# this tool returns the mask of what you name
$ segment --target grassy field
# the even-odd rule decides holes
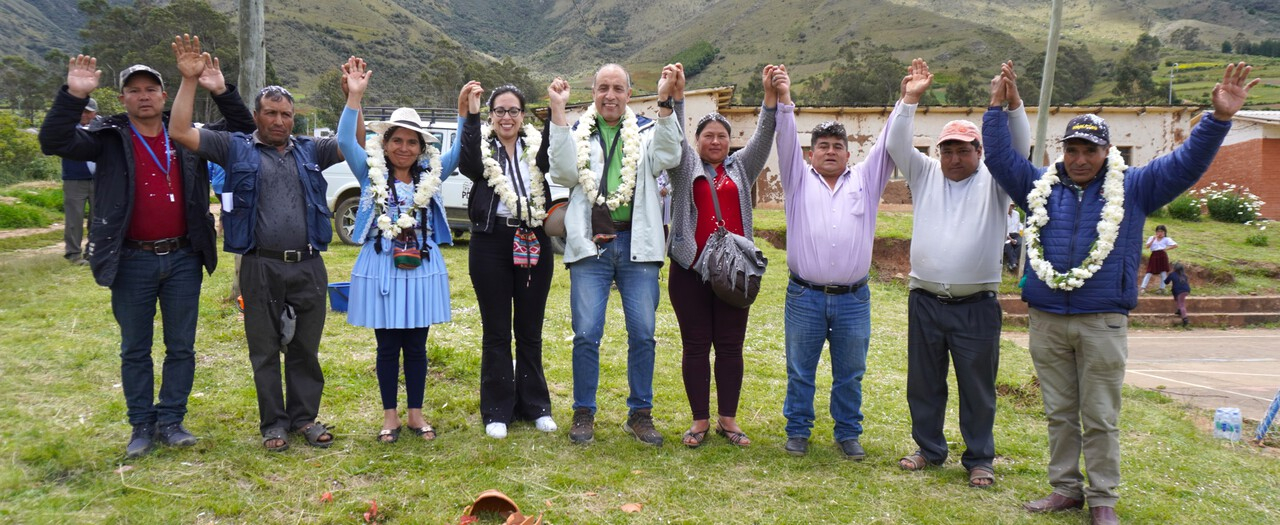
[[[197,339],[198,367],[186,425],[203,439],[192,449],[161,448],[146,458],[125,461],[122,452],[129,431],[119,382],[118,331],[109,309],[109,291],[94,284],[86,268],[67,266],[56,253],[0,257],[0,421],[0,521],[22,523],[357,523],[374,499],[386,523],[455,523],[464,506],[482,489],[501,488],[527,511],[545,512],[549,523],[1080,523],[1082,515],[1031,516],[1018,504],[1046,494],[1046,436],[1038,389],[1027,352],[1007,341],[1002,348],[996,433],[998,482],[991,490],[969,489],[957,460],[963,449],[956,426],[954,398],[946,427],[953,453],[945,467],[915,474],[899,471],[895,459],[913,450],[905,397],[906,289],[896,284],[873,283],[873,336],[864,386],[866,463],[843,461],[832,442],[826,397],[831,380],[825,358],[818,375],[817,420],[809,456],[796,458],[784,454],[781,407],[786,384],[782,332],[785,252],[766,247],[772,265],[748,327],[745,381],[739,421],[755,443],[740,450],[714,434],[701,449],[687,450],[676,441],[691,419],[680,376],[680,346],[676,321],[665,298],[658,310],[655,418],[669,442],[657,450],[637,443],[619,428],[625,417],[625,340],[618,297],[613,297],[603,346],[597,441],[583,448],[566,439],[572,389],[567,271],[557,268],[546,315],[544,360],[560,431],[549,436],[518,423],[505,441],[485,438],[478,413],[479,325],[463,244],[444,251],[452,276],[453,322],[431,329],[426,413],[441,435],[433,444],[404,438],[390,447],[373,441],[381,420],[371,331],[348,326],[342,314],[330,313],[320,355],[328,381],[320,419],[336,427],[337,445],[324,451],[297,442],[285,454],[264,453],[258,438],[256,404],[238,311],[226,302],[232,258],[223,253],[220,269],[204,282]],[[1131,523],[1199,523],[1223,519],[1244,524],[1280,521],[1279,457],[1256,449],[1210,439],[1206,415],[1152,392],[1126,388],[1121,422],[1124,476],[1118,512]],[[331,281],[346,280],[356,249],[336,245],[326,256]],[[1194,244],[1190,225],[1169,224],[1172,236],[1188,247]],[[890,217],[882,227],[909,228],[909,218]],[[620,511],[625,503],[644,504],[637,515]],[[762,225],[778,219],[764,212]]]

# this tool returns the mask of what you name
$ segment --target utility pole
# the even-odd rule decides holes
[[[1174,74],[1179,64],[1174,62],[1170,71],[1169,91],[1168,98],[1168,103],[1171,107],[1173,104],[1173,94]]]
[[[254,99],[265,84],[265,50],[264,27],[264,0],[238,0],[240,68],[238,86],[246,104],[251,106]]]
[[[1062,0],[1053,0],[1050,22],[1048,40],[1042,78],[1035,141],[1032,153],[1031,162],[1037,166],[1041,165],[1044,157],[1050,104],[1055,73],[1061,22]],[[1026,252],[1027,244],[1024,239],[1021,246],[1019,260],[1018,275],[1022,275],[1025,270]]]

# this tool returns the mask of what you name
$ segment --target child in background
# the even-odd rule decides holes
[[[1158,225],[1153,236],[1149,238],[1145,245],[1151,252],[1147,265],[1146,273],[1140,286],[1140,292],[1145,293],[1148,283],[1153,274],[1160,274],[1158,293],[1164,293],[1164,284],[1166,276],[1169,271],[1169,262],[1167,251],[1177,247],[1177,243],[1167,236],[1167,228],[1163,225]]]
[[[1173,271],[1164,279],[1163,283],[1170,284],[1171,292],[1178,308],[1175,313],[1181,317],[1182,324],[1185,328],[1188,324],[1188,317],[1185,304],[1186,298],[1191,290],[1188,277],[1185,272],[1182,262],[1173,264]]]

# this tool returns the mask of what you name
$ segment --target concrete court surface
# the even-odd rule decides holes
[[[1219,407],[1239,407],[1243,418],[1256,421],[1261,419],[1280,388],[1280,329],[1251,329],[1139,330],[1131,329],[1128,334],[1129,350],[1125,381],[1128,385],[1148,389],[1164,386],[1163,392],[1170,397],[1211,411]],[[1025,348],[1028,343],[1028,332],[1004,332],[1003,337]],[[1246,424],[1243,432],[1251,435],[1257,428]]]

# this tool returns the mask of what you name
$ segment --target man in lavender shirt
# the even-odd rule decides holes
[[[830,345],[833,380],[829,408],[834,422],[834,437],[844,455],[853,460],[862,460],[866,455],[858,440],[862,432],[861,388],[870,336],[870,293],[866,285],[870,265],[878,203],[894,165],[883,144],[883,132],[865,161],[850,168],[847,135],[843,126],[834,122],[823,123],[811,131],[811,166],[805,163],[796,128],[795,113],[785,66],[777,66],[772,78],[779,97],[776,138],[788,230],[787,257],[790,275],[785,306],[785,341],[788,377],[787,392],[783,409],[787,421],[785,450],[794,455],[805,455],[814,418],[815,374],[824,342]]]

